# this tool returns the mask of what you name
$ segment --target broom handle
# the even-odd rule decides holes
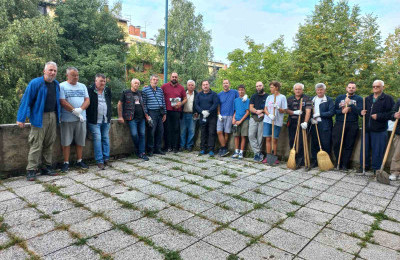
[[[299,129],[300,129],[301,115],[299,115],[298,118],[297,130],[296,133],[300,134]],[[298,138],[295,140],[296,144],[296,153],[298,153],[299,145],[299,138]],[[301,98],[300,101],[300,109],[298,110],[302,111],[302,104],[303,98]]]
[[[346,124],[347,112],[344,116],[344,121],[342,131],[340,147],[339,154],[338,158],[337,169],[339,169],[341,157],[343,143],[345,127]],[[349,107],[348,106],[346,102],[345,108]],[[346,93],[346,98],[348,98],[348,93]]]
[[[385,164],[391,147],[391,144],[393,140],[397,126],[398,122],[398,119],[396,119],[394,124],[392,132],[389,140],[388,145],[386,149],[385,153],[381,167],[381,171],[383,171],[384,167]],[[400,111],[400,107],[398,111],[399,113]]]
[[[273,120],[272,121],[272,130],[271,147],[272,147],[271,154],[274,152],[274,123],[275,119]],[[276,109],[275,106],[276,100],[276,96],[274,92],[274,102],[273,115],[275,116]]]
[[[363,163],[362,168],[363,166],[363,172],[365,172],[365,115],[363,115]],[[365,110],[365,96],[363,99],[363,110]]]
[[[308,159],[308,149],[306,130],[304,129],[302,130],[303,136],[303,140],[304,156],[305,161],[304,159],[304,161],[306,166],[309,166]]]
[[[316,131],[319,144],[320,150],[321,152],[322,150],[322,148],[320,140],[318,128],[316,123],[315,125]]]
[[[309,167],[310,165],[310,157],[309,148],[309,144],[307,138],[307,133],[305,130],[306,134],[306,139],[305,137],[306,141],[307,153],[306,152],[307,156],[307,161]]]

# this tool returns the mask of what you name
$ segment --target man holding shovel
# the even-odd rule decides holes
[[[287,108],[287,101],[285,96],[280,93],[281,84],[277,81],[273,81],[269,84],[271,95],[268,96],[265,104],[264,113],[266,116],[264,117],[263,136],[266,137],[266,147],[267,157],[261,163],[267,163],[270,165],[278,165],[279,161],[277,157],[277,147],[279,135],[281,128],[283,124],[283,120],[284,114]]]
[[[398,179],[400,174],[400,128],[398,125],[395,130],[395,135],[393,145],[394,143],[394,151],[393,156],[391,162],[390,170],[391,176],[390,174],[389,179],[393,181]],[[392,112],[393,114],[391,120],[398,120],[400,117],[399,106],[400,108],[400,98],[396,103]]]

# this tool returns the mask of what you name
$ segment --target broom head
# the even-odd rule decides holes
[[[327,171],[333,169],[334,167],[333,163],[332,163],[328,154],[328,153],[322,150],[320,150],[317,154],[317,160],[319,168],[323,171]]]
[[[296,170],[296,158],[295,160],[296,153],[296,149],[291,149],[289,155],[289,157],[287,163],[287,167],[290,169]]]
[[[388,185],[390,185],[390,183],[389,174],[387,173],[383,170],[379,170],[376,175],[376,180],[380,183]]]

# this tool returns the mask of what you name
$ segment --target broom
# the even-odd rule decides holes
[[[344,134],[346,122],[347,113],[344,115],[344,119],[342,131],[340,147],[338,158],[337,166],[337,170],[339,170],[340,169],[340,165],[342,149],[343,144]],[[346,98],[348,98],[348,93],[346,93]],[[346,102],[345,108],[347,108],[347,104]]]
[[[295,137],[292,149],[290,151],[288,160],[287,165],[288,168],[291,169],[295,170],[296,168],[296,158],[295,160],[296,152],[296,143],[298,139],[299,129],[301,119],[301,115],[298,116],[298,122]],[[302,102],[303,98],[301,98],[300,103],[300,111],[302,108]]]
[[[317,160],[320,170],[325,171],[333,169],[334,167],[327,152],[323,151],[321,145],[317,124],[315,124],[316,131],[318,139],[320,150],[317,154]]]
[[[387,146],[381,167],[376,176],[377,181],[381,183],[389,185],[390,184],[389,175],[384,171],[384,167],[386,163],[387,159],[395,133],[399,119],[396,119],[394,124],[392,132]],[[399,110],[398,112],[400,112],[400,107]]]
[[[305,168],[308,169],[309,169],[310,165],[310,161],[309,157],[308,148],[307,133],[306,129],[302,129],[303,137],[303,142],[304,154],[304,158]]]

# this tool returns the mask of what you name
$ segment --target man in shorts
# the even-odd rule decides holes
[[[245,147],[246,141],[246,137],[248,136],[249,120],[249,105],[250,101],[245,93],[245,85],[239,85],[238,89],[239,97],[234,100],[234,113],[232,121],[233,126],[233,134],[235,138],[235,152],[232,157],[233,158],[243,159],[243,152]],[[240,150],[239,148],[240,145]]]
[[[60,83],[60,103],[62,108],[61,111],[61,125],[60,129],[61,137],[61,143],[63,152],[64,162],[61,169],[64,172],[68,172],[69,166],[70,146],[73,140],[75,141],[77,160],[76,166],[85,169],[89,168],[82,160],[83,145],[85,147],[86,131],[86,110],[90,103],[88,92],[86,86],[78,81],[79,79],[79,71],[74,67],[69,67],[66,72],[67,77],[67,81]]]
[[[217,129],[217,133],[221,148],[220,148],[219,152],[219,156],[223,157],[224,156],[228,155],[227,142],[228,144],[229,133],[231,133],[232,125],[232,120],[234,112],[234,100],[239,97],[238,91],[230,88],[230,84],[229,80],[225,79],[223,81],[223,90],[218,95],[219,101],[218,114]]]

